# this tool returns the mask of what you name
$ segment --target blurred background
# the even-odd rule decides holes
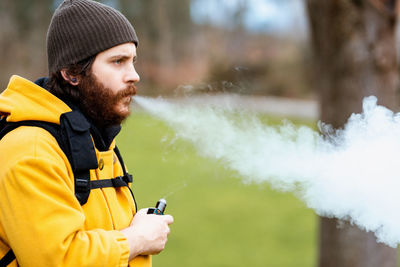
[[[362,98],[372,94],[377,96],[381,104],[398,111],[399,82],[397,24],[399,0],[167,0],[105,0],[99,1],[121,10],[133,24],[139,37],[137,69],[140,75],[139,95],[162,96],[172,98],[208,96],[235,95],[235,99],[252,107],[270,122],[280,123],[283,118],[290,117],[294,122],[315,127],[317,119],[341,128],[351,113],[360,111]],[[154,258],[154,266],[263,266],[384,267],[397,266],[397,250],[377,243],[373,234],[364,232],[346,222],[318,217],[291,194],[278,193],[271,190],[268,185],[243,185],[237,176],[215,163],[198,157],[188,144],[163,142],[165,135],[174,136],[166,126],[140,111],[135,112],[118,139],[136,178],[134,188],[140,207],[153,206],[159,197],[172,192],[167,210],[174,215],[176,220],[167,250]],[[47,64],[45,44],[46,33],[52,14],[61,0],[0,0],[0,81],[2,90],[6,87],[10,76],[15,73],[31,80],[47,75]]]
[[[134,25],[140,40],[138,70],[141,76],[140,94],[151,95],[173,95],[188,92],[228,92],[252,95],[271,95],[295,97],[312,97],[312,90],[309,84],[308,62],[311,58],[307,44],[307,21],[302,0],[278,0],[274,1],[256,0],[232,0],[228,1],[214,0],[136,0],[102,1],[122,11]],[[0,46],[2,51],[0,81],[4,89],[11,74],[19,74],[31,79],[46,75],[47,69],[45,42],[46,31],[53,11],[61,0],[2,0],[0,4]]]

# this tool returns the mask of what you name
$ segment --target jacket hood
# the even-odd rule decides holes
[[[27,120],[36,120],[60,124],[60,114],[71,111],[69,106],[45,89],[34,83],[17,75],[13,75],[10,80],[6,90],[0,94],[0,113],[7,116],[7,121],[11,122],[15,122]]]

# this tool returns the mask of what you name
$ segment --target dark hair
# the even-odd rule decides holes
[[[64,79],[61,73],[61,69],[59,71],[51,73],[48,81],[46,85],[49,91],[56,96],[62,99],[66,100],[68,99],[74,102],[78,102],[80,98],[80,94],[78,88],[70,83]],[[84,77],[90,74],[91,68],[95,58],[95,55],[85,59],[75,64],[67,66],[66,69],[67,74],[74,76],[79,76]]]

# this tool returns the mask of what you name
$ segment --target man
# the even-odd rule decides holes
[[[145,209],[136,212],[135,201],[127,185],[130,181],[119,153],[115,148],[115,137],[121,129],[120,123],[130,114],[131,96],[136,94],[135,84],[140,80],[134,66],[138,41],[133,27],[121,13],[110,7],[90,0],[65,0],[55,11],[48,30],[47,39],[48,64],[50,77],[39,79],[36,84],[17,76],[12,77],[7,88],[0,96],[0,114],[4,125],[14,125],[14,129],[4,134],[0,142],[0,260],[5,256],[11,262],[9,266],[129,266],[151,266],[151,255],[161,252],[164,248],[173,218],[169,215],[147,215]]]

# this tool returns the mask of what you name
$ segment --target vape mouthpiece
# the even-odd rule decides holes
[[[149,208],[147,214],[150,214],[163,215],[167,204],[165,199],[160,199],[157,203],[155,208]]]
[[[163,214],[166,208],[167,203],[166,200],[162,198],[162,199],[159,200],[156,205],[156,209],[160,210]]]

